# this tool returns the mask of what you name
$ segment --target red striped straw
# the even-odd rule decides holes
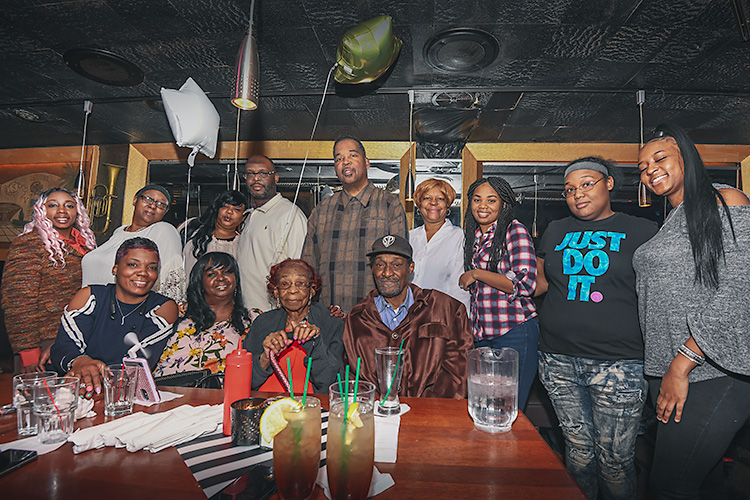
[[[120,393],[123,381],[123,377],[124,378],[126,374],[125,370],[125,366],[124,361],[122,364],[121,371],[117,393],[115,400],[119,402],[120,398]]]
[[[55,400],[50,390],[46,379],[43,379],[43,382],[47,390],[49,396],[57,413],[58,417],[60,420],[61,426],[64,426],[60,411],[56,404]]]

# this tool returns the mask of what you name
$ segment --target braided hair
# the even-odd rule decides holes
[[[490,251],[489,270],[496,273],[500,258],[506,247],[505,242],[507,230],[513,218],[513,207],[516,203],[516,196],[509,183],[501,177],[489,177],[476,180],[468,189],[467,198],[470,207],[465,212],[464,225],[465,242],[464,247],[464,267],[465,271],[471,270],[476,229],[480,226],[474,217],[471,207],[473,196],[477,188],[483,184],[488,183],[498,195],[503,203],[497,219],[497,224]]]

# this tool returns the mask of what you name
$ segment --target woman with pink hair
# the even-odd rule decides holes
[[[67,189],[56,187],[42,192],[33,206],[32,221],[26,224],[22,233],[14,239],[8,253],[2,279],[2,304],[8,336],[15,355],[14,372],[43,371],[45,363],[49,360],[50,348],[56,336],[63,309],[81,286],[81,258],[89,251],[97,247],[86,210],[76,195]]]

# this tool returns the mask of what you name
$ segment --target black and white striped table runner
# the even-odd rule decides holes
[[[219,432],[199,437],[176,447],[181,456],[208,498],[217,494],[230,483],[244,474],[253,466],[257,464],[272,465],[272,450],[262,449],[258,446],[231,446],[231,436],[225,436],[219,429]],[[325,453],[329,411],[322,411],[321,463],[320,468],[325,465]]]

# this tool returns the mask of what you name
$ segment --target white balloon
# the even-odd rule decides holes
[[[203,152],[208,158],[213,158],[216,151],[220,118],[216,109],[200,87],[190,76],[179,90],[161,88],[162,101],[177,145],[181,147],[191,147],[192,151],[188,158],[188,164],[192,167],[198,152]]]

